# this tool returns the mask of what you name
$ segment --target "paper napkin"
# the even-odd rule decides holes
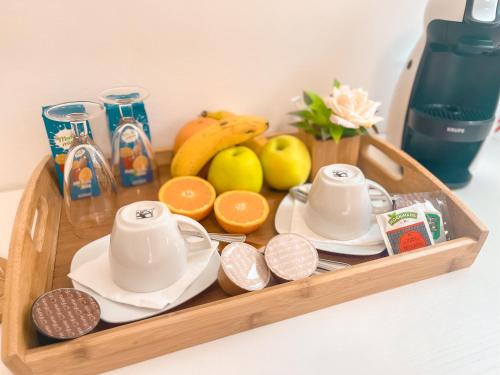
[[[94,291],[103,297],[113,301],[134,306],[159,310],[171,303],[181,296],[184,291],[195,281],[206,267],[214,252],[217,248],[219,243],[213,240],[211,249],[191,250],[188,253],[188,267],[185,274],[176,282],[169,287],[158,291],[143,293],[132,292],[120,288],[113,282],[110,269],[108,252],[105,252],[95,259],[85,264],[67,275],[71,279]]]

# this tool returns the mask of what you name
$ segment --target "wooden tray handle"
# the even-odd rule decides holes
[[[385,142],[378,136],[371,135],[362,137],[360,149],[360,155],[358,164],[365,173],[367,177],[380,183],[391,192],[428,191],[432,191],[436,190],[436,184],[442,190],[449,191],[449,189],[443,184],[425,168],[406,153],[391,145]]]
[[[367,177],[381,183],[389,192],[396,193],[442,191],[447,195],[448,207],[452,221],[455,237],[470,237],[477,241],[476,251],[479,251],[487,236],[488,230],[481,222],[454,194],[449,188],[423,166],[403,151],[383,141],[379,136],[363,136],[360,151],[359,165]],[[378,150],[374,154],[373,149]]]
[[[41,162],[35,170],[25,189],[19,205],[13,225],[7,265],[3,264],[10,276],[5,284],[0,282],[1,294],[5,294],[4,318],[7,319],[7,309],[11,310],[10,298],[23,296],[24,302],[20,305],[26,306],[31,304],[32,300],[45,291],[51,284],[52,279],[53,261],[55,254],[55,247],[57,238],[62,199],[53,176],[53,170],[52,159],[47,156]],[[26,290],[13,290],[12,285],[23,285]]]
[[[15,243],[31,242],[30,247],[37,252],[41,252],[44,241],[45,233],[47,228],[48,214],[49,209],[47,199],[43,196],[33,196],[34,199],[30,200],[27,204],[21,205],[16,216],[12,231],[12,242]],[[0,258],[0,321],[1,323],[3,313],[4,295],[5,281],[7,269],[7,259]],[[25,222],[32,225],[21,225],[23,219],[26,218]],[[23,193],[23,200],[25,199]]]
[[[5,279],[6,273],[7,260],[3,258],[0,258],[0,324],[1,322],[3,312],[4,292]]]

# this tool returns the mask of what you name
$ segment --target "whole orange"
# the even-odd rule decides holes
[[[178,132],[175,139],[174,144],[174,154],[178,150],[185,141],[197,132],[210,125],[219,123],[218,121],[212,118],[206,117],[199,117],[185,124]]]

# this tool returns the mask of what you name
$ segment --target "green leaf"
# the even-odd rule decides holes
[[[329,132],[332,139],[337,143],[339,142],[342,137],[344,130],[344,129],[342,126],[338,125],[333,125],[329,127]]]
[[[320,109],[328,109],[328,108],[325,104],[322,98],[316,94],[312,92],[304,92],[304,101],[305,99],[307,105],[311,108]],[[307,97],[307,102],[306,100]]]
[[[333,82],[333,86],[336,88],[340,88],[341,84],[341,82],[335,78]]]
[[[345,137],[349,137],[356,136],[361,134],[359,129],[345,128],[344,131],[343,136]]]
[[[299,110],[297,111],[289,112],[289,116],[290,115],[296,116],[301,118],[306,119],[312,120],[313,116],[313,115],[310,111],[306,110]]]
[[[321,126],[327,126],[331,125],[330,119],[331,111],[326,105],[321,97],[314,93],[309,91],[304,91],[304,102],[307,104],[312,117],[309,119],[313,122]]]
[[[306,130],[308,129],[312,129],[311,125],[307,122],[305,121],[298,121],[296,122],[292,122],[290,125],[298,128]]]
[[[317,111],[313,111],[311,121],[316,124],[323,127],[327,127],[331,125],[331,123],[329,119],[329,114],[325,114]]]
[[[322,134],[324,130],[324,127],[317,125],[319,124],[311,123],[311,127],[313,130],[316,136],[320,138],[322,137]]]
[[[305,104],[309,106],[313,101],[310,97],[308,92],[304,91],[303,94],[303,99]]]
[[[320,136],[322,140],[326,140],[330,138],[330,135],[328,129],[326,129],[322,127],[321,129],[320,127]]]

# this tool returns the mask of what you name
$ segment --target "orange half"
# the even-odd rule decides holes
[[[269,206],[267,200],[261,195],[257,193],[248,191],[235,190],[226,192],[217,197],[214,204],[214,210],[216,218],[218,222],[224,230],[230,233],[235,233],[248,234],[258,229],[265,221],[269,214]]]
[[[171,212],[189,217],[195,220],[199,221],[205,218],[212,210],[216,195],[214,187],[207,181],[199,177],[193,176],[184,176],[174,178],[166,182],[159,190],[159,200],[167,205]]]

